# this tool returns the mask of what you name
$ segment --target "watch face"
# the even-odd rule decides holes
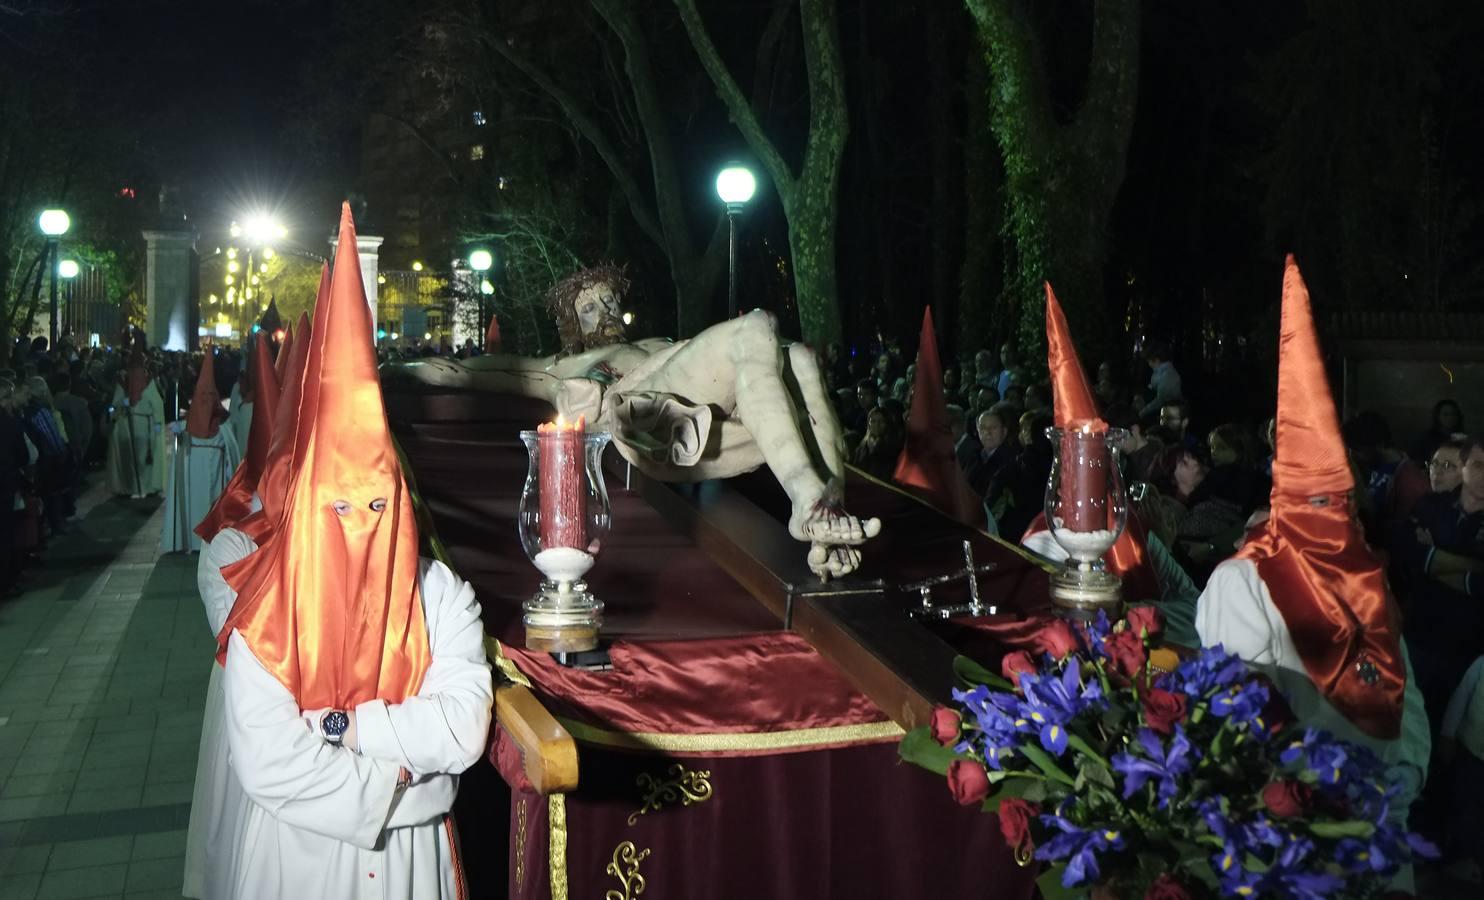
[[[322,722],[322,729],[327,737],[338,738],[348,729],[349,721],[347,714],[343,711],[333,710],[326,714]]]

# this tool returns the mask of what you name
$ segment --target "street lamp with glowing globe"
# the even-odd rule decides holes
[[[716,190],[720,199],[726,204],[729,228],[728,318],[736,318],[738,311],[736,289],[736,220],[746,203],[752,199],[756,189],[756,179],[750,170],[739,164],[731,164],[721,170],[716,179]]]

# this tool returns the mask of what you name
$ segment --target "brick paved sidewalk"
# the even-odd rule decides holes
[[[163,514],[156,503],[109,499],[99,486],[83,498],[80,523],[52,543],[25,594],[0,600],[0,898],[179,898],[185,836],[212,644],[195,584],[195,555],[158,555]]]

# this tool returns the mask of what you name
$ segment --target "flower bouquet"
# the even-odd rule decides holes
[[[1114,625],[1101,612],[1096,621],[1076,626],[1057,619],[1047,627],[1040,660],[1021,650],[1005,657],[1001,677],[962,657],[955,666],[968,687],[952,694],[963,712],[939,708],[930,727],[915,730],[902,741],[903,758],[946,775],[954,799],[999,814],[1002,833],[1022,866],[1038,860],[1047,867],[1037,883],[1047,898],[1084,893],[1163,900],[1214,896],[1323,898],[1379,896],[1399,866],[1437,851],[1392,818],[1393,789],[1380,760],[1370,750],[1286,721],[1266,682],[1249,672],[1244,662],[1216,646],[1181,662],[1170,652],[1167,672],[1150,665],[1150,641],[1162,625],[1153,608],[1139,608]]]

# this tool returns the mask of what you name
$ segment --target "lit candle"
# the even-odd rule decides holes
[[[587,547],[585,528],[584,420],[580,418],[574,423],[567,423],[559,416],[556,423],[538,425],[539,455],[541,544],[543,549],[570,548],[585,551]]]
[[[1093,419],[1075,427],[1070,426],[1063,431],[1061,441],[1060,509],[1063,528],[1076,532],[1093,532],[1107,529],[1107,485],[1109,458],[1106,423]]]

